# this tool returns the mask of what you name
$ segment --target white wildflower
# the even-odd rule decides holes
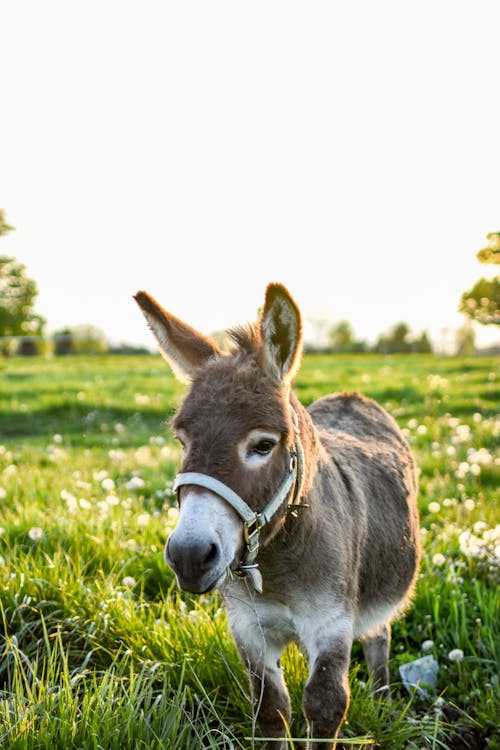
[[[114,480],[109,477],[107,477],[101,481],[101,486],[104,490],[108,492],[114,489],[115,488],[115,484]]]
[[[475,534],[481,534],[488,529],[488,525],[483,521],[479,521],[475,523],[474,523],[472,528]]]
[[[446,563],[446,559],[444,555],[441,553],[437,553],[433,555],[432,560],[433,565],[437,567],[441,567]]]
[[[470,439],[471,434],[471,430],[469,425],[463,424],[459,424],[456,429],[456,437],[458,442],[465,442]]]
[[[126,587],[127,588],[133,588],[136,584],[136,580],[134,577],[130,576],[125,576],[122,580],[122,585]]]
[[[488,450],[484,448],[478,449],[480,450],[472,451],[468,457],[469,462],[474,465],[490,465],[493,461],[493,457]]]
[[[144,527],[148,525],[151,518],[150,514],[146,512],[139,514],[136,521],[138,526],[140,527]]]
[[[432,640],[428,639],[423,642],[421,646],[422,651],[425,653],[433,649],[434,647],[434,643]]]
[[[463,650],[456,648],[457,649],[453,649],[449,652],[448,657],[450,661],[458,663],[462,661],[464,657],[464,653]]]
[[[136,462],[140,464],[145,465],[149,464],[153,461],[152,456],[149,446],[142,446],[136,450],[134,454]]]
[[[170,507],[167,512],[167,516],[169,520],[173,521],[177,521],[179,514],[179,510],[175,507]]]
[[[440,504],[434,501],[429,503],[428,508],[429,512],[434,513],[438,513],[440,510]]]
[[[43,530],[39,527],[33,527],[29,530],[28,534],[29,538],[33,541],[38,541],[42,538],[43,534]]]
[[[130,480],[125,484],[126,490],[135,490],[144,488],[145,484],[144,480],[138,476],[132,476]]]
[[[109,459],[117,463],[123,461],[125,455],[123,451],[118,449],[111,449],[108,453]]]
[[[63,489],[60,496],[65,501],[68,512],[72,513],[76,512],[78,506],[78,502],[76,497],[71,493],[67,490]]]
[[[162,446],[165,444],[165,438],[162,436],[154,436],[150,437],[149,441],[151,445]]]

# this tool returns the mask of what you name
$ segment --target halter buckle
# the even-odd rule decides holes
[[[258,536],[259,532],[263,525],[262,520],[261,514],[256,514],[254,519],[250,522],[245,522],[243,528],[245,542],[250,548],[252,545],[252,543],[256,535]]]

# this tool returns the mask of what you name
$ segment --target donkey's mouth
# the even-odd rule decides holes
[[[191,593],[199,595],[207,593],[222,586],[227,577],[227,568],[223,568],[222,572],[218,571],[209,578],[205,576],[200,579],[192,579],[184,578],[176,574],[177,585],[182,590]]]

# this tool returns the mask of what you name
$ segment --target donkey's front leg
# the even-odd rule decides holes
[[[349,697],[348,673],[352,643],[352,628],[343,617],[332,630],[330,627],[326,633],[323,627],[317,631],[313,642],[308,649],[310,668],[310,675],[305,687],[303,698],[303,706],[309,729],[308,737],[312,740],[325,740],[325,742],[310,742],[307,746],[308,750],[331,749],[333,745],[333,740],[337,738],[340,726],[347,712]],[[336,743],[333,747],[342,747]]]
[[[286,729],[290,722],[291,716],[291,707],[290,700],[279,661],[280,656],[286,644],[277,642],[263,633],[261,629],[255,626],[253,633],[259,636],[254,640],[248,639],[244,641],[238,637],[238,632],[234,633],[237,646],[241,656],[247,667],[251,691],[254,718],[259,728],[257,734],[262,737],[271,739],[282,738],[282,742],[272,741],[263,745],[259,743],[258,748],[269,748],[273,750],[283,750],[287,749],[286,734]]]
[[[291,712],[290,700],[279,663],[277,662],[273,665],[266,665],[263,674],[259,669],[255,669],[252,665],[248,665],[253,703],[254,716],[259,726],[259,730],[262,737],[269,738],[270,742],[258,746],[275,750],[285,750],[288,746],[286,740],[286,727],[290,724]],[[272,741],[277,738],[282,738],[282,742]]]

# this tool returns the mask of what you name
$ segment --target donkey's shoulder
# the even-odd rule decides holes
[[[357,392],[349,393],[335,393],[321,398],[310,405],[308,411],[315,426],[330,432],[342,432],[350,434],[362,439],[373,438],[385,440],[395,438],[399,441],[404,439],[396,422],[377,402]]]

